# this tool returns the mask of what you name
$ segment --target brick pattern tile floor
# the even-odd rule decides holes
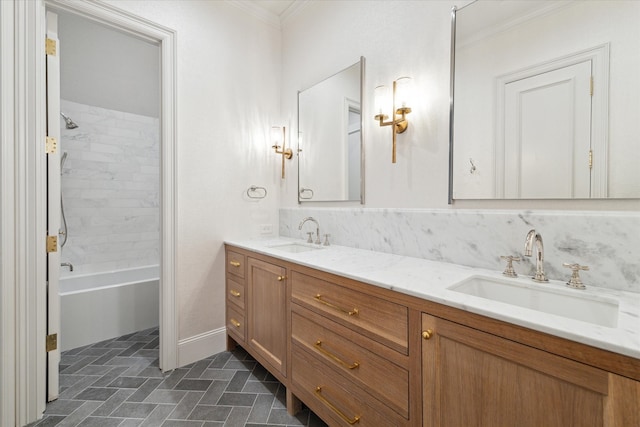
[[[293,426],[326,427],[325,423],[306,408],[295,417],[288,415],[285,405],[285,387],[242,349],[218,354],[165,374],[158,367],[158,329],[154,328],[61,353],[59,399],[48,404],[43,419],[28,426],[89,427],[223,427]]]

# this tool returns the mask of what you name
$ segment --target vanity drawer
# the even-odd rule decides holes
[[[226,272],[244,279],[245,276],[246,257],[239,253],[229,250],[227,250],[226,257],[227,259]]]
[[[227,301],[235,305],[244,312],[245,306],[245,288],[242,280],[237,280],[233,278],[229,277],[226,280]]]
[[[230,305],[227,305],[226,310],[227,315],[227,319],[226,324],[228,333],[240,338],[240,341],[245,342],[246,330],[245,317],[241,312]]]
[[[339,323],[354,329],[364,335],[374,339],[403,354],[408,354],[408,308],[404,306],[360,292],[315,277],[292,271],[292,301],[312,310],[323,314]]]
[[[313,314],[302,308],[297,308],[292,314],[292,343],[297,345],[332,367],[361,388],[379,399],[404,418],[409,418],[409,373],[406,369],[381,356],[375,352],[376,343],[362,336],[353,336],[357,333],[351,331],[351,336],[343,336],[337,331],[346,329],[326,319],[321,325],[309,319]]]
[[[347,426],[351,424],[374,427],[387,426],[403,426],[408,425],[407,420],[397,415],[390,409],[365,393],[348,378],[326,367],[323,363],[300,347],[294,344],[292,348],[292,373],[293,391],[296,396],[300,397],[311,410],[320,416],[332,426]]]

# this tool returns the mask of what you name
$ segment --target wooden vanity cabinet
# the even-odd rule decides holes
[[[227,331],[230,349],[238,343],[287,387],[287,409],[292,415],[300,410],[302,402],[331,426],[417,427],[422,426],[452,427],[469,426],[621,427],[640,426],[640,360],[372,285],[227,245],[226,294]]]
[[[355,424],[362,426],[420,426],[420,413],[411,407],[411,399],[417,399],[416,388],[412,383],[409,336],[409,308],[401,302],[393,301],[391,293],[385,296],[364,287],[359,283],[316,271],[294,267],[291,272],[291,317],[292,392],[317,414],[331,425],[344,426]]]
[[[423,426],[450,426],[494,426],[544,427],[640,426],[640,383],[607,371],[450,321],[423,313],[422,322]]]
[[[228,335],[234,340],[239,343],[244,343],[246,335],[246,305],[245,282],[246,256],[238,252],[226,250],[226,272],[225,276],[226,286],[226,324]]]
[[[256,358],[263,364],[267,364],[283,377],[287,377],[287,344],[288,340],[287,315],[287,270],[282,266],[249,257],[248,261],[247,280],[247,295],[248,299],[247,308],[247,342],[250,348],[254,350]]]
[[[238,343],[282,382],[287,377],[287,359],[289,330],[288,325],[288,297],[286,268],[277,264],[275,259],[260,256],[240,249],[226,247],[226,321],[228,337],[232,340],[227,342],[229,350]]]

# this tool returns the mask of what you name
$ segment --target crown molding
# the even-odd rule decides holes
[[[312,1],[310,0],[294,0],[283,12],[280,16],[268,11],[257,5],[255,0],[225,0],[225,2],[266,23],[274,28],[281,29],[283,24],[294,17],[301,10]]]

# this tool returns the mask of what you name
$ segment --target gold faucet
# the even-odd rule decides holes
[[[527,233],[525,242],[524,255],[528,257],[532,257],[532,247],[535,241],[536,249],[536,271],[532,279],[538,282],[547,282],[548,280],[545,274],[543,265],[544,261],[544,250],[542,236],[533,229]]]

